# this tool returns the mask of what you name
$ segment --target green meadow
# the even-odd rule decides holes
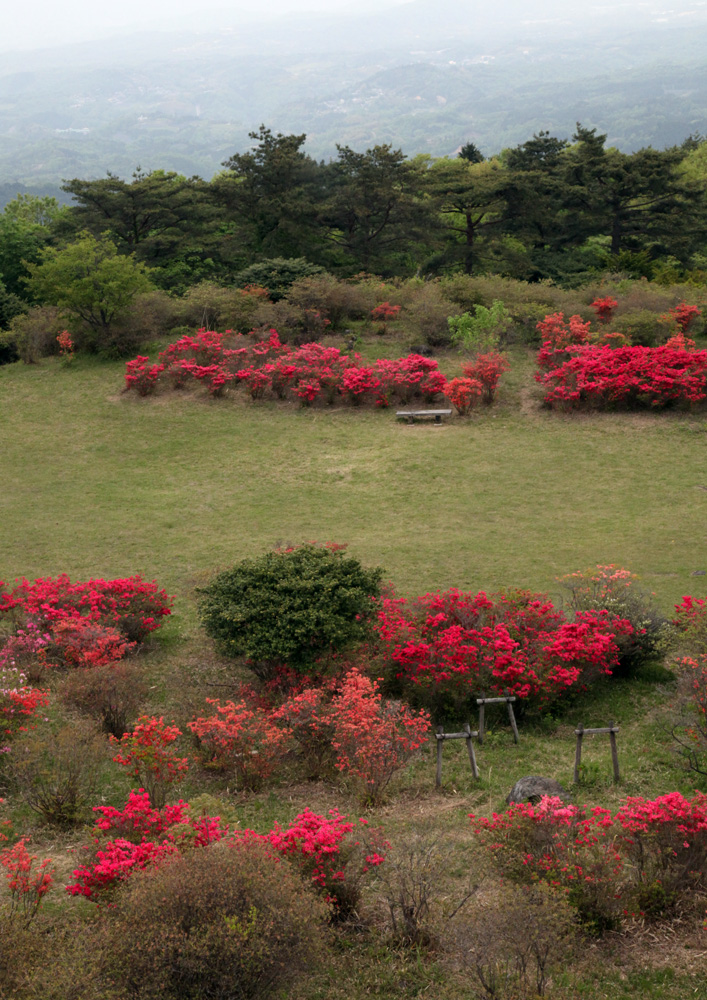
[[[193,584],[214,570],[284,541],[343,540],[364,564],[383,566],[398,591],[407,595],[451,587],[492,590],[517,586],[557,593],[557,577],[599,563],[618,563],[636,572],[664,609],[699,584],[691,575],[707,569],[704,541],[707,518],[707,425],[703,416],[684,413],[564,415],[541,410],[533,386],[531,356],[518,353],[497,404],[468,418],[454,417],[440,426],[396,421],[394,411],[336,407],[299,408],[292,404],[176,392],[142,399],[122,392],[122,365],[78,361],[68,370],[50,358],[40,365],[0,367],[2,520],[0,579],[69,573],[71,577],[141,575],[156,579],[178,598],[175,611],[189,620]]]
[[[492,591],[517,586],[562,596],[558,577],[599,564],[615,563],[636,572],[666,617],[682,595],[707,593],[707,418],[700,412],[564,415],[543,410],[533,379],[534,355],[518,348],[494,406],[435,424],[397,422],[394,410],[252,401],[239,393],[213,400],[204,392],[171,391],[144,398],[122,392],[124,365],[79,358],[67,368],[56,359],[0,367],[0,580],[69,574],[72,579],[142,574],[175,595],[174,614],[140,654],[152,683],[148,709],[183,723],[203,708],[205,696],[228,698],[240,670],[218,657],[198,627],[194,590],[216,570],[277,545],[312,540],[344,542],[364,565],[380,565],[400,595],[452,588]],[[576,723],[595,726],[618,720],[622,782],[613,786],[608,743],[587,739],[582,780],[574,800],[615,807],[628,795],[656,796],[674,788],[690,795],[694,777],[675,770],[670,735],[675,677],[660,664],[649,664],[636,679],[609,679],[556,715],[521,728],[521,744],[515,747],[502,714],[490,716],[491,736],[478,751],[481,781],[473,782],[462,741],[446,746],[442,790],[435,791],[432,749],[395,782],[389,800],[369,817],[398,845],[415,834],[436,838],[450,858],[444,890],[451,898],[473,865],[467,815],[500,809],[511,784],[523,774],[545,774],[571,784]],[[643,927],[590,942],[547,991],[551,1000],[707,997],[704,927],[678,922],[669,926]],[[467,973],[448,964],[441,952],[389,946],[378,930],[385,915],[373,892],[369,922],[336,935],[328,965],[286,994],[294,1000],[387,997],[477,1000],[482,995]],[[231,821],[263,831],[306,808],[355,813],[360,807],[350,788],[282,780],[259,794],[236,795],[215,777],[190,775],[181,793],[186,800],[201,796]],[[89,830],[62,834],[46,830],[18,806],[14,819],[32,831],[33,850],[50,852],[68,880],[76,844],[89,840]],[[107,763],[104,801],[121,803],[128,787]],[[380,338],[363,346],[365,354],[398,354],[395,343]],[[77,904],[87,920],[92,906],[66,898],[47,905],[54,916]],[[458,367],[458,356],[449,354],[439,362],[449,375]]]

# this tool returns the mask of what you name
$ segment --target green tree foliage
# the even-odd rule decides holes
[[[138,168],[129,183],[110,173],[106,178],[90,181],[74,179],[64,185],[63,190],[73,195],[76,203],[59,223],[59,229],[66,237],[85,230],[98,237],[105,233],[122,253],[135,253],[136,259],[159,270],[155,276],[163,287],[181,290],[199,281],[216,275],[223,269],[214,258],[226,247],[227,241],[219,230],[218,212],[208,185],[199,178],[187,178],[174,172],[156,171],[145,173]]]
[[[351,269],[392,274],[404,269],[405,257],[436,224],[432,207],[420,197],[420,173],[400,150],[393,150],[390,145],[379,145],[360,154],[347,147],[338,146],[338,158],[330,167],[330,194],[321,214],[329,228],[328,239],[343,251]]]
[[[111,327],[121,318],[137,296],[153,288],[146,267],[135,259],[134,255],[120,255],[113,241],[105,237],[97,238],[86,231],[75,241],[60,249],[48,247],[41,251],[38,263],[29,264],[28,291],[38,301],[57,306],[79,325],[81,346],[86,350],[120,352],[120,345],[113,342]]]
[[[308,261],[302,257],[297,258],[281,258],[265,259],[251,265],[236,274],[235,279],[236,284],[242,287],[249,285],[256,285],[266,288],[271,299],[276,301],[284,297],[295,282],[302,279],[324,273],[324,268]]]
[[[505,190],[508,182],[506,173],[498,160],[483,162],[459,155],[458,159],[439,159],[432,164],[425,176],[425,187],[443,220],[445,244],[444,265],[461,263],[465,273],[472,274],[488,256],[488,239],[500,230],[505,206]]]
[[[201,590],[199,604],[201,621],[206,631],[229,656],[244,656],[253,661],[253,669],[262,677],[285,664],[297,670],[306,670],[319,658],[365,639],[382,575],[382,569],[364,569],[358,561],[328,547],[306,544],[288,551],[274,551],[254,559],[248,559],[219,574],[209,586]]]
[[[307,135],[283,135],[261,125],[258,131],[248,134],[257,143],[251,152],[234,155],[223,164],[228,170],[217,176],[212,183],[214,194],[225,209],[235,228],[238,239],[247,255],[246,263],[272,257],[316,257],[321,238],[316,226],[317,206],[321,198],[322,168],[301,150]]]

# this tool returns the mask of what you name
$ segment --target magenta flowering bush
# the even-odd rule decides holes
[[[470,815],[473,830],[494,857],[501,872],[517,880],[541,879],[555,889],[566,894],[583,919],[599,931],[617,926],[625,915],[659,917],[681,901],[688,901],[694,891],[707,889],[707,796],[698,793],[690,800],[675,791],[652,800],[630,796],[613,816],[609,809],[565,804],[559,798],[543,797],[539,804],[512,804],[506,812],[487,818]]]
[[[407,403],[415,396],[429,402],[446,391],[447,382],[435,361],[416,354],[393,360],[380,360],[366,366],[358,354],[343,354],[339,349],[312,342],[294,348],[281,342],[275,329],[259,341],[253,333],[245,335],[201,330],[194,336],[183,336],[159,355],[159,363],[153,364],[149,358],[141,356],[126,363],[125,390],[148,396],[164,383],[180,390],[193,381],[206,383],[212,396],[222,395],[226,387],[243,386],[253,399],[261,399],[271,395],[281,400],[290,395],[308,407],[320,399],[330,405],[340,398],[355,405],[365,402],[387,408],[392,402]]]

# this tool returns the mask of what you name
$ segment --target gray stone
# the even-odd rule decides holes
[[[535,804],[544,796],[558,797],[564,802],[571,802],[571,796],[556,780],[538,776],[527,776],[518,780],[510,792],[506,800],[508,804],[530,802]]]

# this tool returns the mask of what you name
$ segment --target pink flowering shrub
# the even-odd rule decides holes
[[[0,614],[21,622],[28,620],[50,632],[55,622],[71,618],[81,618],[117,629],[128,642],[139,642],[162,624],[161,618],[171,613],[172,598],[153,581],[145,581],[138,575],[132,577],[112,580],[96,579],[72,583],[68,575],[63,574],[55,578],[15,581],[14,590],[5,591],[0,581]]]
[[[633,627],[627,620],[599,611],[582,611],[570,620],[543,595],[520,590],[489,595],[480,591],[477,595],[453,589],[443,593],[428,593],[413,601],[391,597],[381,601],[377,629],[389,674],[426,704],[438,706],[450,700],[458,707],[484,692],[488,694],[513,694],[523,703],[546,707],[568,690],[583,689],[603,675],[609,675],[618,662],[617,635],[630,635]]]
[[[148,793],[152,804],[157,808],[164,806],[169,788],[181,782],[186,776],[188,769],[188,759],[175,754],[171,746],[182,734],[176,726],[165,725],[163,717],[140,716],[132,732],[125,732],[120,740],[110,735],[110,742],[118,749],[113,761],[129,769],[129,773]]]
[[[598,931],[617,926],[623,916],[632,913],[655,917],[665,914],[677,900],[707,886],[707,796],[699,794],[689,801],[676,791],[652,800],[630,797],[615,815],[602,807],[589,808],[563,804],[560,799],[544,797],[538,805],[517,804],[489,819],[472,816],[472,829],[493,855],[501,872],[519,880],[539,878],[566,894],[583,919]]]

